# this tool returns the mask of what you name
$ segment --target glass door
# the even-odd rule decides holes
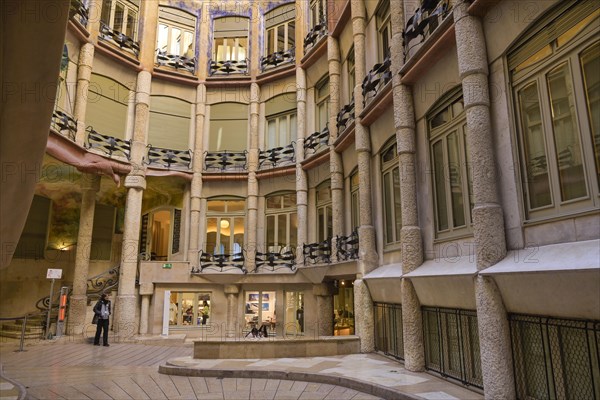
[[[341,280],[337,281],[338,293],[333,296],[334,304],[334,336],[347,335],[354,335],[354,309],[353,286],[353,280]]]
[[[246,302],[245,307],[245,321],[244,332],[249,332],[254,328],[258,329],[265,324],[270,335],[275,335],[276,317],[275,308],[276,296],[276,292],[272,291],[245,291],[245,298]]]

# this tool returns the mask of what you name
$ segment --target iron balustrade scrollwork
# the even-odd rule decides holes
[[[424,42],[450,13],[451,8],[449,0],[423,0],[420,7],[416,9],[414,15],[409,19],[403,32],[404,50],[405,59],[408,59],[410,50],[416,46]],[[412,42],[420,36],[421,40],[416,43]]]
[[[128,51],[135,55],[136,59],[139,56],[140,48],[139,42],[130,37],[123,33],[113,29],[108,26],[105,22],[101,21],[100,24],[100,33],[99,38],[106,41],[111,42],[116,45],[120,48]]]
[[[247,59],[238,61],[234,60],[224,61],[217,61],[210,59],[209,62],[209,76],[228,76],[232,74],[241,74],[248,75],[248,70],[249,60]]]
[[[305,37],[304,42],[304,54],[310,51],[318,42],[322,37],[326,36],[328,32],[327,27],[327,22],[322,20],[319,24],[315,25],[308,33]]]
[[[320,132],[316,132],[307,137],[304,141],[304,149],[306,155],[310,150],[314,154],[321,150],[324,147],[329,145],[330,132],[327,126]]]
[[[391,68],[391,59],[388,51],[388,54],[382,63],[376,63],[365,77],[362,83],[363,105],[364,107],[374,99],[382,88],[386,86],[387,83],[391,81],[392,77]]]
[[[117,288],[119,281],[119,276],[120,266],[117,266],[106,271],[92,277],[87,280],[87,293],[88,299],[99,299],[101,294],[112,290]]]
[[[233,152],[223,151],[221,152],[205,152],[205,156],[204,160],[205,166],[205,171],[213,170],[215,169],[222,172],[227,171],[243,171],[247,170],[247,151],[239,152]]]
[[[121,153],[128,159],[130,159],[131,145],[131,140],[124,140],[110,136],[101,134],[96,131],[90,126],[87,130],[88,133],[87,138],[86,148],[98,149],[106,154],[110,157],[112,157],[113,153]]]
[[[267,253],[257,252],[255,258],[256,268],[253,272],[259,272],[259,269],[269,268],[271,272],[286,268],[292,271],[296,271],[295,256],[292,250],[285,248],[278,252],[265,252]]]
[[[355,118],[355,104],[354,97],[352,97],[351,102],[343,107],[337,115],[336,120],[336,125],[338,129],[338,133],[343,133],[351,124]]]
[[[51,123],[52,128],[57,132],[75,142],[75,138],[77,129],[77,121],[73,117],[66,113],[62,111],[55,109],[52,116]]]
[[[338,261],[355,260],[359,258],[359,242],[358,231],[356,230],[347,236],[337,236],[336,244],[337,250],[337,255]]]
[[[245,267],[245,260],[244,251],[231,254],[212,254],[202,251],[201,250],[199,258],[199,267],[192,267],[191,274],[199,274],[204,272],[204,270],[214,270],[218,272],[225,272],[233,270],[239,270],[244,274],[248,273]]]
[[[196,57],[191,58],[180,55],[169,54],[165,50],[164,52],[157,50],[156,62],[158,66],[164,66],[172,68],[178,71],[183,70],[192,74],[194,74],[196,70]]]
[[[74,18],[77,16],[80,23],[86,28],[89,20],[89,8],[80,0],[71,0],[70,4],[69,15],[70,18]]]
[[[171,169],[171,167],[186,169],[190,169],[192,162],[192,150],[177,150],[155,147],[148,144],[147,159],[146,165],[156,165]]]
[[[259,169],[266,165],[270,164],[271,167],[274,167],[287,164],[294,164],[296,159],[295,154],[295,142],[290,143],[292,144],[282,147],[278,147],[262,151],[263,150],[259,151]]]
[[[269,69],[275,68],[280,65],[284,63],[293,64],[295,61],[295,47],[294,47],[285,51],[278,51],[276,52],[260,58],[260,67],[262,72],[263,72]]]
[[[331,243],[331,238],[317,243],[303,244],[304,265],[313,264],[327,264],[331,263],[332,248]]]

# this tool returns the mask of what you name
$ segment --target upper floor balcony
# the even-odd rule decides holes
[[[85,147],[89,149],[95,149],[105,154],[109,157],[113,157],[113,155],[121,155],[129,160],[131,156],[131,140],[125,140],[111,136],[102,134],[94,130],[93,126],[89,126],[87,129],[88,134],[87,136],[87,140]]]
[[[78,22],[84,27],[87,27],[89,20],[89,9],[82,0],[71,0],[70,5],[69,14],[70,18],[74,19]]]
[[[192,150],[176,150],[157,147],[149,145],[147,147],[147,159],[146,163],[147,165],[160,167],[168,169],[177,169],[190,170],[192,166]]]
[[[232,152],[224,150],[226,151],[209,151],[205,152],[204,163],[204,170],[207,172],[236,172],[247,171],[247,151],[238,151]]]
[[[362,83],[363,107],[365,107],[374,100],[381,91],[392,79],[391,66],[391,59],[388,51],[388,54],[382,63],[375,64],[365,77]]]
[[[100,26],[99,39],[103,40],[117,47],[123,51],[126,51],[134,55],[136,59],[139,57],[140,49],[140,43],[132,38],[121,32],[112,28],[104,22],[100,20]]]
[[[327,23],[324,19],[318,24],[317,24],[309,31],[304,40],[304,53],[305,55],[312,50],[311,49],[315,48],[317,43],[324,37],[326,37],[328,32],[327,27]]]
[[[305,156],[307,157],[310,155],[317,154],[322,150],[329,145],[330,132],[327,126],[322,131],[313,133],[304,140],[304,146]]]
[[[226,61],[216,61],[210,58],[208,67],[209,76],[219,76],[242,75],[248,75],[248,66],[251,62],[247,59],[238,61],[234,60]]]
[[[192,267],[191,274],[193,275],[202,273],[206,271],[209,272],[236,272],[238,271],[245,275],[248,271],[245,267],[245,256],[243,251],[232,254],[212,254],[202,251],[201,250],[199,257],[199,267]]]
[[[355,102],[353,96],[351,102],[343,107],[342,108],[337,115],[336,120],[336,125],[338,129],[338,135],[344,132],[347,128],[351,126],[354,121],[355,117]]]
[[[52,116],[51,123],[51,128],[58,133],[66,137],[72,141],[75,141],[77,128],[77,121],[70,115],[65,112],[55,109]]]
[[[296,258],[294,253],[291,249],[283,247],[279,252],[265,252],[267,253],[257,252],[255,256],[255,263],[256,267],[254,271],[258,273],[265,269],[268,272],[277,272],[281,270],[285,270],[296,271]]]
[[[450,0],[432,0],[428,1],[422,1],[420,7],[416,9],[412,17],[410,17],[403,32],[405,60],[408,60],[418,49],[433,33],[451,13],[451,9]]]
[[[259,169],[269,168],[273,168],[281,166],[294,164],[296,160],[295,149],[295,143],[293,142],[287,146],[272,148],[273,149],[263,150],[259,151]]]
[[[279,66],[284,65],[295,64],[295,48],[291,48],[285,51],[278,51],[273,53],[266,56],[261,57],[259,65],[262,73],[276,68]]]
[[[191,74],[195,74],[197,66],[196,58],[190,58],[182,55],[170,54],[165,51],[157,50],[156,62],[157,66],[162,67],[167,67],[176,71],[183,71],[187,72]]]

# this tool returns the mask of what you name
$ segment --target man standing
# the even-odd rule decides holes
[[[98,346],[100,345],[99,341],[102,330],[103,332],[103,345],[109,347],[108,340],[109,318],[111,311],[111,302],[107,299],[107,295],[103,293],[99,301],[95,305],[93,310],[95,314],[94,318],[97,322],[97,328],[94,341],[94,345]]]

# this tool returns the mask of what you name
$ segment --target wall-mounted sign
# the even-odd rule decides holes
[[[162,267],[164,269],[170,269],[172,268],[172,264],[170,263],[164,263]]]

